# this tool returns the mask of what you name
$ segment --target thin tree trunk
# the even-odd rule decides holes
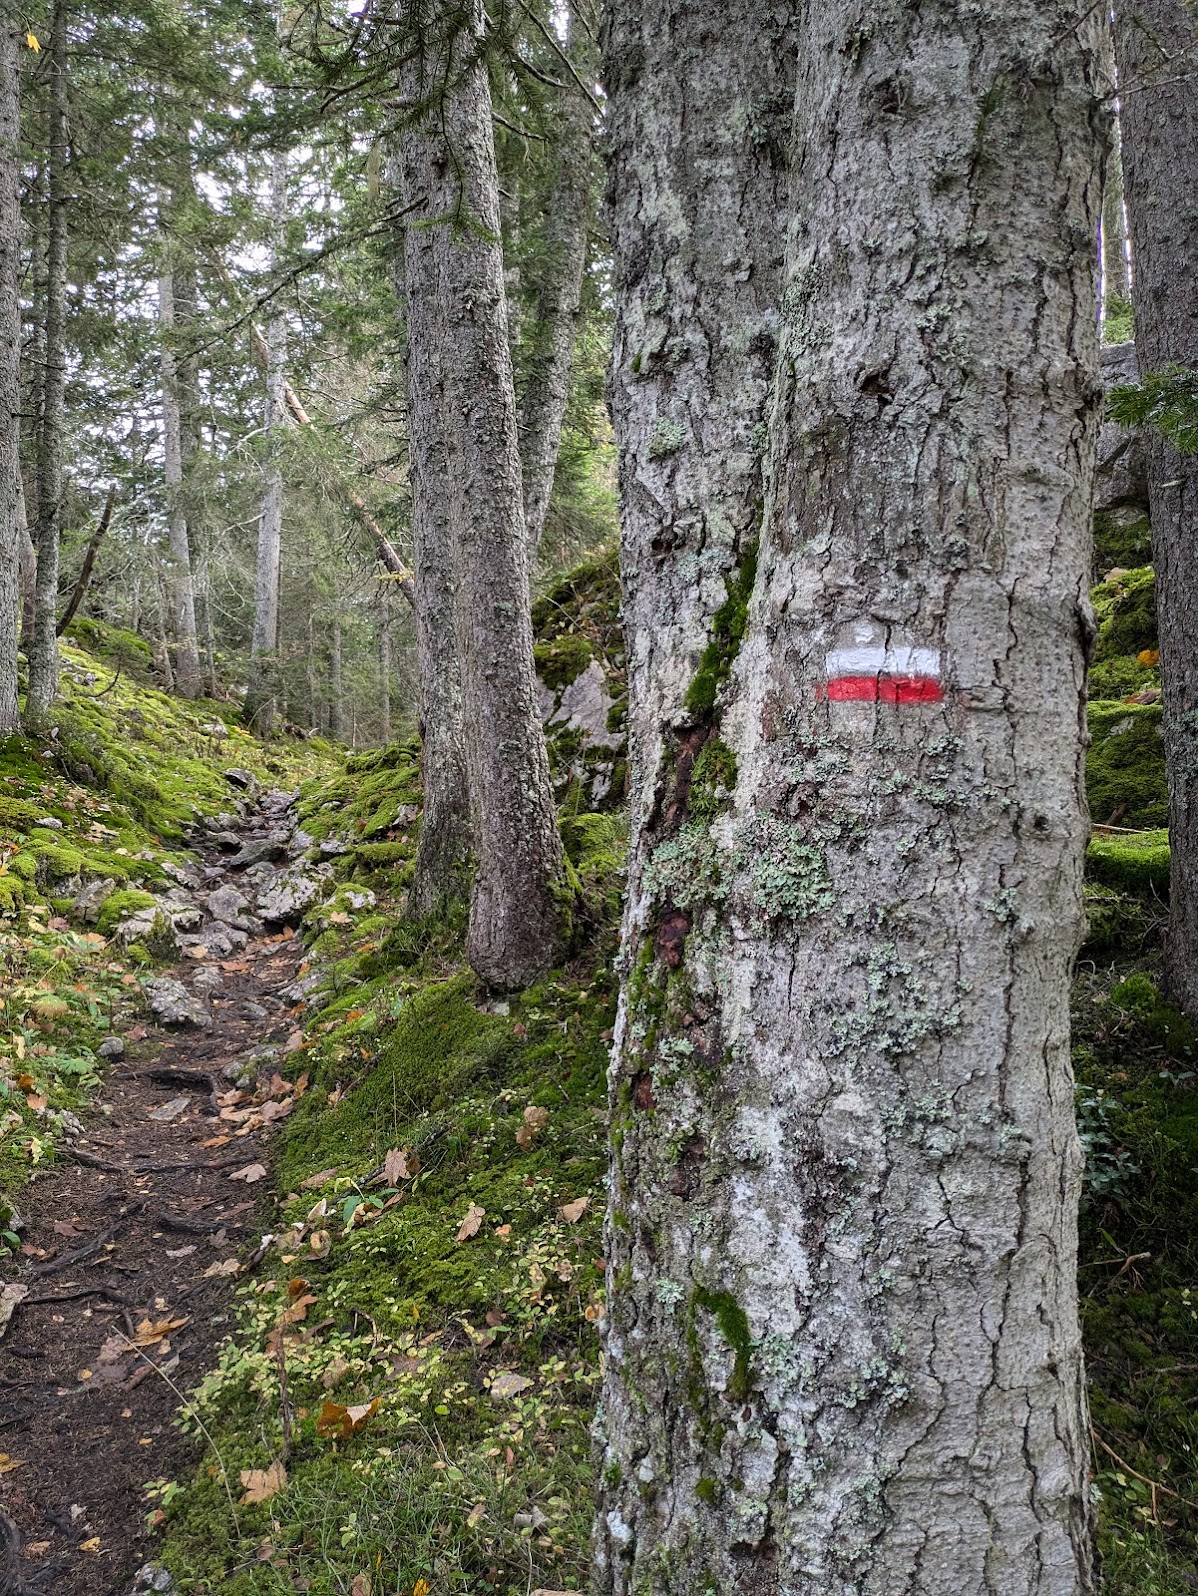
[[[474,843],[463,717],[461,671],[454,596],[454,547],[450,515],[441,337],[438,324],[440,284],[439,255],[443,245],[436,228],[409,225],[403,240],[402,281],[397,285],[406,308],[410,475],[412,498],[414,588],[422,759],[422,817],[408,905],[414,915],[428,915],[465,896]],[[398,142],[397,166],[403,201],[414,221],[421,198],[435,214],[429,187],[444,149],[436,133],[415,126],[404,131]],[[413,96],[421,93],[419,70],[413,67],[408,88]]]
[[[384,595],[381,607],[379,630],[380,702],[380,722],[381,740],[384,746],[390,744],[392,729],[391,688],[392,672],[390,617],[388,604]]]
[[[185,498],[185,469],[189,427],[185,430],[184,417],[187,373],[182,369],[175,343],[181,332],[185,337],[191,326],[176,299],[181,299],[178,266],[168,259],[164,264],[158,284],[165,484],[167,498],[172,626],[175,638],[177,687],[182,697],[195,699],[203,692],[197,635],[188,510]],[[179,247],[178,241],[167,238],[164,227],[164,246],[172,252]]]
[[[309,609],[307,655],[306,666],[308,698],[309,724],[313,731],[319,730],[321,724],[320,717],[314,619]]]
[[[23,544],[29,540],[24,518],[20,452],[21,245],[20,224],[20,32],[11,18],[0,24],[0,739],[20,731],[17,674],[19,614],[23,582]]]
[[[1113,301],[1129,299],[1131,290],[1125,200],[1120,148],[1116,147],[1109,162],[1102,214],[1103,305],[1109,313]]]
[[[264,468],[262,506],[259,520],[254,611],[250,667],[246,703],[246,720],[264,736],[273,731],[277,714],[275,699],[279,640],[279,603],[283,501],[282,449],[288,411],[285,398],[287,358],[287,327],[285,315],[280,308],[271,319],[267,333],[265,426],[267,456]],[[287,155],[281,152],[274,156],[271,192],[272,264],[277,266],[287,213]]]
[[[23,481],[19,493],[19,546],[21,601],[20,647],[28,659],[32,646],[36,600],[36,583],[37,557],[27,518]]]
[[[521,405],[520,436],[526,533],[531,560],[540,545],[549,505],[569,394],[575,343],[579,327],[589,228],[593,209],[595,114],[589,99],[571,82],[561,93],[560,112],[552,132],[556,145],[556,168],[547,206],[542,255],[537,263],[544,275],[539,290],[535,325],[527,332],[528,374]],[[571,6],[568,44],[573,63],[584,81],[594,80],[595,62],[588,35]]]
[[[455,605],[462,678],[463,721],[478,857],[471,904],[466,956],[481,978],[496,988],[518,988],[546,971],[560,945],[563,860],[537,703],[514,385],[508,334],[490,89],[482,59],[482,7],[478,0],[468,9],[469,26],[452,0],[438,0],[428,14],[432,28],[453,36],[447,78],[426,70],[426,92],[448,86],[413,157],[415,192],[424,197],[423,230],[433,232],[438,281],[435,307],[409,302],[409,358],[414,386],[432,355],[430,340],[440,340],[438,385],[444,397],[446,479],[453,528]]]
[[[109,487],[98,524],[88,543],[79,576],[67,605],[56,627],[57,635],[61,637],[73,620],[87,591],[99,548],[109,529],[118,491],[117,485],[113,484]]]
[[[762,219],[754,185],[780,46],[770,47],[762,6],[618,1],[612,14],[610,90],[616,274],[624,290],[614,358],[631,628],[630,727],[636,775],[624,983],[612,1073],[613,1152],[597,1587],[604,1594],[786,1593],[790,1596],[1078,1596],[1095,1591],[1076,1279],[1076,1207],[1081,1176],[1069,1059],[1068,979],[1081,924],[1084,645],[1096,397],[1096,235],[1101,202],[1100,9],[1004,0],[977,9],[832,0],[804,6],[790,198],[770,218],[789,229],[781,357],[764,435],[769,478],[759,548],[746,551],[704,650],[663,629],[682,581],[701,582],[715,515],[699,513],[698,473],[729,468],[745,406],[737,381],[701,389],[746,356],[753,321],[708,314],[758,276],[745,218]],[[668,346],[652,307],[662,303],[697,339]],[[695,344],[704,328],[720,329],[708,363]]]
[[[1184,0],[1124,0],[1116,9],[1116,38],[1120,86],[1124,181],[1133,249],[1133,307],[1140,371],[1146,375],[1176,364],[1198,370],[1198,208],[1194,199],[1198,168],[1198,100],[1193,73],[1198,64],[1195,16]],[[1164,704],[1163,728],[1169,789],[1170,905],[1164,967],[1170,996],[1189,1016],[1198,1018],[1198,568],[1194,553],[1198,527],[1198,454],[1180,454],[1156,428],[1147,428],[1149,499]]]
[[[37,498],[37,571],[35,588],[34,631],[30,653],[26,721],[31,728],[39,729],[47,723],[58,688],[57,597],[62,516],[66,365],[65,334],[68,227],[68,166],[69,156],[67,27],[66,4],[59,0],[54,9],[50,42],[50,100],[48,154],[48,231],[45,305],[44,369],[36,468]]]
[[[164,690],[169,693],[174,691],[176,678],[172,658],[171,642],[168,633],[168,619],[171,608],[167,582],[161,567],[156,561],[156,586],[157,590],[156,623],[158,642],[158,670]]]
[[[330,669],[330,725],[332,734],[338,741],[345,741],[345,722],[342,669],[342,627],[339,614],[333,621]]]

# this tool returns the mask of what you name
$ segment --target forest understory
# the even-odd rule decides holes
[[[589,1429],[598,1376],[606,1090],[623,851],[621,709],[623,665],[614,556],[601,554],[539,603],[537,642],[562,832],[583,905],[569,961],[516,999],[490,999],[463,963],[463,920],[412,919],[403,908],[420,816],[415,745],[349,756],[313,742],[260,745],[230,724],[227,703],[182,704],[74,650],[57,746],[12,741],[0,761],[6,991],[2,1164],[8,1203],[0,1503],[13,1530],[7,1590],[125,1596],[133,1591],[350,1593],[584,1591],[592,1498]],[[1197,1587],[1198,1290],[1195,1286],[1198,1036],[1158,995],[1157,957],[1168,879],[1150,567],[1117,564],[1143,533],[1125,513],[1100,547],[1091,787],[1090,928],[1074,988],[1079,1118],[1087,1155],[1081,1281],[1105,1570],[1109,1596],[1178,1596]]]

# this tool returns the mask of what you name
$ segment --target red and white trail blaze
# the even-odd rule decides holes
[[[943,700],[940,651],[932,648],[873,644],[859,644],[829,651],[825,657],[826,680],[820,695],[832,702],[876,702],[902,704],[938,703]]]

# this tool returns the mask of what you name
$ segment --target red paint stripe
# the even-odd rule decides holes
[[[835,678],[826,683],[825,696],[832,701],[855,701],[903,704],[920,703],[940,703],[943,699],[943,692],[940,682],[933,677],[883,674],[879,676],[852,675]]]

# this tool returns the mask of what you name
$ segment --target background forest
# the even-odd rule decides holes
[[[0,692],[0,1595],[195,1596],[572,1596],[611,1575],[592,1495],[650,1517],[669,1482],[595,1463],[601,1332],[636,1289],[620,1169],[668,1158],[667,1203],[707,1195],[703,1136],[644,1129],[720,1077],[703,1052],[715,1001],[688,964],[728,895],[711,850],[749,763],[732,749],[738,653],[752,629],[772,333],[724,339],[727,372],[699,361],[708,439],[674,418],[704,317],[730,326],[772,288],[800,329],[805,279],[765,284],[781,194],[792,57],[752,8],[682,7],[677,60],[650,57],[657,10],[551,0],[344,6],[230,0],[38,0],[6,16],[0,69],[0,406],[19,418],[19,461],[0,520],[19,534],[20,584],[0,597],[15,673]],[[1172,860],[1151,506],[1165,440],[1188,465],[1198,439],[1193,371],[1162,360],[1144,335],[1117,127],[1082,265],[1105,391],[1093,500],[1084,937],[1072,985],[1072,1057],[1084,1168],[1079,1295],[1092,1426],[1083,1436],[1103,1569],[1050,1590],[1177,1596],[1198,1588],[1198,1019],[1163,963]],[[635,1593],[747,1591],[755,1478],[727,1460],[788,1352],[722,1288],[683,1289],[664,1267],[645,1298],[699,1438],[681,1519],[723,1539],[734,1573],[695,1577],[663,1550]],[[770,816],[736,839],[761,941],[830,908],[822,858]],[[861,1010],[895,1024],[881,1051],[905,1069],[939,1022],[879,930]],[[700,154],[645,135],[629,181],[629,104],[671,105],[680,125],[737,86],[758,71],[749,121],[728,115]],[[508,879],[506,899],[553,923],[533,951],[477,909],[506,840],[542,896]],[[505,314],[518,465],[461,443],[489,428],[496,302]],[[639,227],[669,230],[684,203],[697,207],[695,292],[674,298]],[[724,249],[715,212],[728,144],[755,166],[739,201],[761,259]],[[693,504],[725,468],[745,524],[695,550]],[[948,737],[926,785],[927,843],[988,806],[950,795]],[[645,729],[646,661],[672,647],[676,740]],[[895,1368],[875,1359],[833,1405],[842,1416],[904,1402]],[[893,1120],[938,1170],[954,1117],[925,1097]],[[972,175],[990,123],[1033,114],[988,89],[966,139]],[[466,482],[504,498],[526,541],[506,548]],[[455,39],[483,15],[478,53],[426,61],[413,36]],[[636,578],[666,548],[676,581],[651,618]],[[1016,940],[1015,893],[1002,889],[972,916]],[[882,45],[865,26],[834,56],[848,74]],[[527,640],[530,688],[486,698],[487,678],[519,669]],[[636,786],[664,745],[673,764],[652,805]],[[863,386],[872,423],[894,398],[878,371]],[[830,311],[792,368],[844,329]],[[525,708],[536,747],[487,707]],[[476,200],[493,160],[496,228]],[[1002,0],[1023,27],[1041,26],[1041,10]],[[1050,327],[1017,371],[1050,361]],[[879,65],[882,111],[906,109]],[[478,274],[454,281],[445,238]],[[666,906],[638,923],[638,891]],[[649,1056],[620,1076],[621,1048]]]

